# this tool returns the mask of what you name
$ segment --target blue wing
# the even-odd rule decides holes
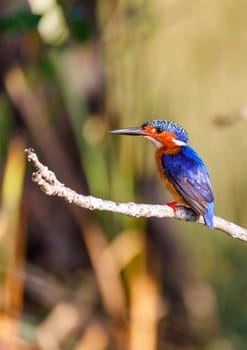
[[[180,152],[176,154],[163,154],[161,158],[161,166],[164,174],[180,195],[189,205],[197,213],[203,216],[207,225],[212,227],[213,225],[212,221],[213,215],[213,201],[214,201],[210,179],[206,168],[202,160],[198,156],[194,150],[188,146],[181,147]]]

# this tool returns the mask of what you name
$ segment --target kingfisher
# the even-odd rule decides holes
[[[155,158],[158,172],[162,182],[176,200],[167,204],[176,212],[176,205],[182,205],[190,208],[197,214],[203,217],[205,225],[210,229],[214,229],[214,200],[211,182],[207,169],[204,163],[198,155],[188,144],[188,135],[185,129],[179,125],[173,122],[164,120],[153,120],[145,123],[140,127],[134,127],[115,130],[109,132],[116,134],[136,136],[141,136],[151,141],[156,148]]]

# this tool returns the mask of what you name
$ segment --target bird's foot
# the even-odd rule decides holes
[[[170,202],[165,205],[167,205],[173,209],[174,213],[175,216],[176,212],[176,208],[177,202],[175,201],[171,202]]]

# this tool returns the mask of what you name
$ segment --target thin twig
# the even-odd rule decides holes
[[[94,210],[109,211],[135,217],[146,217],[175,218],[181,220],[194,222],[204,224],[203,218],[196,215],[191,209],[181,206],[177,207],[176,214],[174,213],[173,209],[166,205],[137,204],[132,202],[124,203],[120,203],[89,196],[82,195],[67,187],[57,179],[55,173],[50,170],[40,162],[34,150],[29,148],[25,150],[27,155],[28,161],[32,162],[36,170],[32,177],[34,182],[36,182],[47,195],[62,197],[67,201],[85,209]],[[237,225],[222,218],[214,216],[214,223],[215,229],[222,231],[234,238],[247,242],[247,230]]]

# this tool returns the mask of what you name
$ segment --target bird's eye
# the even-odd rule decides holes
[[[155,130],[157,134],[163,133],[161,132],[163,131],[161,127],[157,127]]]

